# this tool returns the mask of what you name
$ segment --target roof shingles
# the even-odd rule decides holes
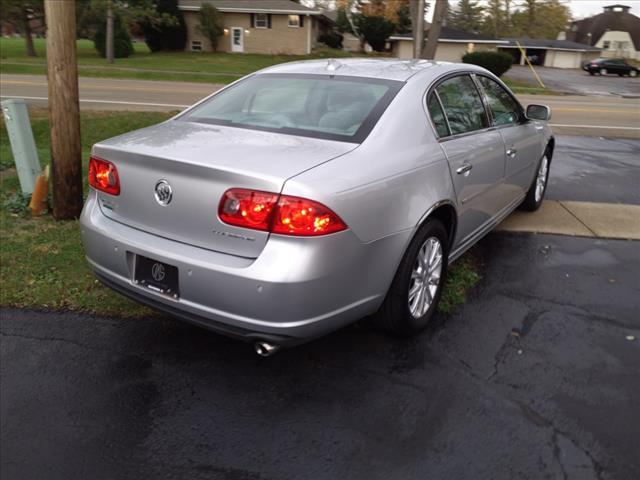
[[[286,13],[317,14],[320,12],[297,3],[290,0],[179,0],[178,5],[179,9],[184,10],[197,10],[205,3],[211,4],[221,11],[236,11],[259,12]]]

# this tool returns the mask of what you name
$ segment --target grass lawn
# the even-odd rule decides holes
[[[0,306],[79,310],[98,314],[131,317],[150,315],[152,311],[125,298],[104,287],[93,278],[85,261],[81,246],[78,221],[55,222],[50,215],[33,218],[26,211],[26,201],[19,193],[19,183],[15,170],[4,122],[0,116]],[[91,145],[100,140],[165,120],[172,114],[151,112],[82,112],[82,139],[83,163],[85,170]],[[466,293],[479,279],[473,254],[467,254],[454,264],[440,306],[442,313],[449,313],[459,304],[465,301]],[[34,135],[43,167],[49,162],[49,138],[47,114],[44,109],[34,109],[30,111]]]
[[[144,43],[134,43],[135,53],[128,58],[116,59],[114,64],[110,66],[98,54],[90,40],[77,40],[77,48],[79,75],[87,77],[118,78],[216,83],[224,84],[229,83],[244,75],[266,67],[280,63],[318,58],[352,57],[357,55],[345,51],[326,48],[320,49],[307,56],[244,54],[177,52],[161,52],[151,53]],[[38,58],[26,57],[24,40],[20,38],[0,38],[0,65],[2,73],[25,74],[46,74],[46,43],[44,39],[34,39]],[[503,79],[515,93],[532,94],[549,94],[553,92],[525,82]]]

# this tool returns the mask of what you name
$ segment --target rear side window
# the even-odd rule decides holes
[[[445,117],[439,102],[435,94],[432,93],[429,97],[428,102],[428,109],[435,128],[439,137],[446,137],[449,133],[448,128]]]
[[[503,87],[491,79],[483,76],[476,77],[485,93],[493,118],[493,126],[509,125],[517,123],[520,117],[520,107],[512,97],[505,91]]]
[[[488,127],[488,122],[485,110],[479,94],[472,79],[467,75],[462,75],[448,79],[441,83],[436,89],[442,103],[444,110],[452,135],[470,132]]]

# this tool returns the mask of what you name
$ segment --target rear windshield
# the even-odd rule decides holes
[[[277,132],[312,137],[360,143],[364,140],[404,82],[356,77],[322,75],[256,74],[219,93],[179,118],[179,120]]]

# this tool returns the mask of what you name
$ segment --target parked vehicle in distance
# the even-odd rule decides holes
[[[599,74],[601,75],[616,74],[620,76],[628,75],[635,78],[638,75],[639,69],[629,64],[624,59],[606,58],[598,58],[583,63],[583,69],[591,75]]]
[[[525,110],[505,85],[487,70],[473,65],[414,61],[353,59],[297,62],[271,67],[243,78],[164,123],[100,142],[92,148],[89,172],[91,189],[81,216],[82,237],[89,265],[102,282],[125,295],[212,330],[252,341],[261,356],[320,336],[369,315],[390,331],[410,335],[423,329],[435,312],[450,264],[519,206],[532,212],[541,205],[545,192],[555,142],[547,123],[551,113],[545,105],[531,105]]]

